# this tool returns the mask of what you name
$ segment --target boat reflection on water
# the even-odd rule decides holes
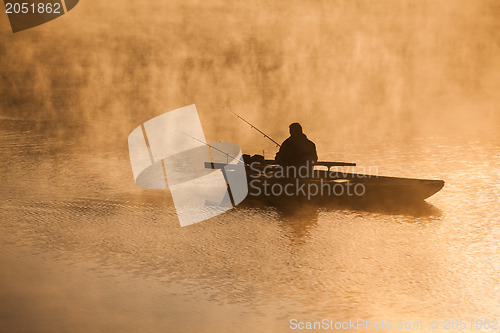
[[[299,198],[289,198],[278,201],[272,200],[264,202],[260,200],[249,198],[239,205],[242,207],[271,207],[276,208],[279,213],[284,217],[300,217],[309,218],[314,216],[319,211],[327,211],[325,212],[346,210],[391,215],[399,215],[413,217],[438,217],[442,215],[442,211],[434,205],[424,201],[379,202],[339,201],[334,201],[318,203],[313,201],[309,201]]]
[[[424,221],[434,221],[442,216],[442,211],[435,206],[427,202],[423,201],[393,203],[367,202],[332,202],[320,204],[298,198],[288,198],[287,200],[263,202],[255,199],[248,199],[239,205],[237,209],[256,209],[264,211],[270,208],[275,210],[277,223],[283,230],[283,235],[289,238],[291,247],[303,245],[312,239],[311,234],[313,230],[317,227],[320,214],[324,214],[328,215],[337,213],[341,214],[345,214],[346,221],[349,220],[349,215],[370,213],[378,215],[409,217],[404,221],[409,222],[423,221],[420,218],[426,218]]]

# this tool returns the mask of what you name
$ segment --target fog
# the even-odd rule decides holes
[[[499,316],[500,180],[500,0],[277,0],[259,1],[183,0],[83,0],[67,14],[39,27],[13,34],[6,14],[0,14],[0,178],[3,184],[0,193],[0,320],[5,331],[128,331],[163,332],[173,327],[176,332],[283,332],[290,318],[314,319],[421,320],[428,318],[482,318],[484,324]],[[208,141],[236,142],[244,152],[273,154],[277,147],[222,107],[227,106],[278,141],[287,138],[289,123],[298,121],[317,146],[320,160],[355,162],[358,168],[340,170],[386,176],[445,180],[446,186],[420,207],[395,206],[389,211],[372,211],[292,203],[288,209],[248,203],[203,223],[181,229],[170,191],[147,191],[135,184],[128,155],[128,135],[138,125],[158,115],[195,103]]]
[[[0,104],[2,117],[35,119],[53,135],[80,140],[91,146],[125,148],[127,136],[138,124],[164,112],[196,103],[208,140],[234,141],[244,148],[260,146],[267,148],[274,146],[221,107],[227,106],[279,141],[286,137],[288,123],[300,121],[309,137],[322,142],[319,148],[326,149],[329,142],[359,141],[386,138],[404,138],[449,135],[466,138],[477,135],[488,136],[498,132],[500,97],[500,4],[496,1],[283,1],[107,1],[85,0],[69,13],[47,24],[16,34],[11,33],[6,14],[0,20],[1,97]]]

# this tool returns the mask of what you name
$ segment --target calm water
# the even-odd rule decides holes
[[[390,212],[371,212],[310,206],[300,207],[291,213],[256,205],[245,205],[213,219],[185,228],[179,227],[169,192],[143,190],[134,184],[128,159],[125,138],[123,149],[93,150],[73,138],[56,138],[37,123],[4,118],[0,124],[0,175],[2,182],[0,209],[0,320],[4,331],[81,332],[110,330],[124,332],[288,332],[291,318],[306,321],[329,319],[406,320],[426,322],[431,319],[464,318],[500,319],[500,221],[499,205],[500,187],[500,141],[496,138],[474,139],[465,144],[459,140],[438,138],[388,142],[352,143],[322,152],[322,159],[352,160],[361,165],[377,167],[381,175],[445,179],[446,187],[421,207]]]
[[[288,332],[291,318],[303,321],[361,319],[376,321],[424,321],[449,318],[500,319],[500,217],[499,213],[500,179],[500,56],[499,2],[495,0],[371,1],[227,1],[223,0],[117,1],[86,0],[61,18],[20,33],[12,34],[5,14],[0,23],[0,332]],[[420,207],[395,207],[389,211],[362,211],[313,206],[296,207],[293,212],[255,205],[241,206],[211,220],[180,229],[169,192],[143,190],[134,184],[128,156],[127,135],[139,124],[163,112],[196,103],[207,139],[236,142],[248,153],[274,154],[275,147],[221,107],[226,104],[277,140],[284,140],[288,124],[299,121],[316,144],[322,160],[352,161],[361,166],[376,167],[380,175],[446,180],[445,187]]]

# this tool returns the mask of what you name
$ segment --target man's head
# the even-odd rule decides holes
[[[301,135],[303,133],[302,130],[302,126],[298,123],[293,123],[289,125],[289,128],[290,134],[292,137]]]

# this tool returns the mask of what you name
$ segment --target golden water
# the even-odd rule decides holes
[[[309,321],[321,319],[341,320],[361,318],[372,320],[500,319],[500,210],[500,112],[499,7],[497,1],[264,1],[231,3],[224,1],[84,1],[68,14],[45,25],[12,35],[5,15],[0,16],[0,268],[0,332],[288,332],[290,319]],[[196,103],[207,139],[237,142],[245,152],[274,156],[274,146],[222,108],[226,104],[279,141],[286,138],[288,123],[300,121],[307,135],[316,142],[320,159],[355,162],[362,167],[376,167],[380,175],[446,180],[445,188],[419,207],[395,207],[390,211],[365,211],[305,205],[290,212],[254,204],[241,206],[211,220],[180,229],[168,191],[147,191],[135,186],[128,158],[127,135],[139,124],[163,112]]]

